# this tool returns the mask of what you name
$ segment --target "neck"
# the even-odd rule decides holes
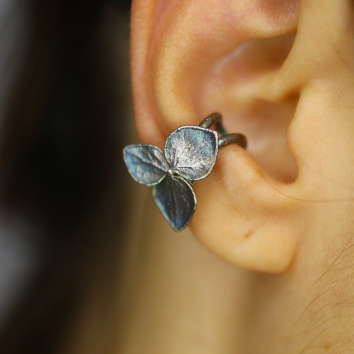
[[[202,351],[207,354],[226,353],[257,353],[288,354],[312,352],[323,353],[330,348],[334,354],[350,348],[354,316],[351,304],[352,287],[351,283],[353,243],[348,219],[337,213],[341,209],[335,203],[318,203],[311,230],[306,230],[306,236],[302,241],[295,261],[287,272],[277,275],[271,275],[245,271],[224,263],[202,248],[188,231],[177,236],[171,232],[158,214],[154,212],[149,223],[156,225],[149,238],[150,247],[144,274],[144,280],[139,289],[139,299],[133,307],[131,325],[125,346],[126,353],[141,352],[195,353]],[[333,230],[333,217],[338,221]]]
[[[249,295],[243,320],[245,324],[244,331],[245,335],[240,353],[271,353],[275,354],[294,353],[328,353],[341,353],[352,352],[352,342],[354,318],[352,303],[353,286],[351,281],[353,272],[353,239],[352,235],[353,225],[348,221],[351,217],[344,215],[346,210],[348,215],[353,206],[349,202],[320,202],[317,206],[311,216],[313,221],[311,229],[306,230],[305,236],[301,241],[295,261],[288,271],[280,275],[272,275],[254,274],[245,291]],[[343,203],[349,204],[344,207]]]

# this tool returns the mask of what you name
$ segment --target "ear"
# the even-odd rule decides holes
[[[316,38],[309,39],[306,35],[306,27],[315,28],[319,36],[325,29],[316,25],[322,20],[318,13],[318,23],[305,18],[310,10],[319,12],[313,4],[321,0],[304,0],[299,20],[299,0],[241,0],[235,1],[205,0],[201,1],[193,0],[170,1],[166,0],[134,0],[132,14],[132,76],[134,105],[139,136],[142,141],[162,147],[169,132],[184,124],[198,124],[205,116],[214,111],[220,111],[224,116],[224,124],[230,132],[242,132],[248,139],[249,145],[247,151],[231,145],[220,150],[217,163],[210,176],[195,186],[198,207],[191,224],[191,229],[205,246],[225,260],[245,268],[268,272],[281,272],[287,269],[293,260],[296,253],[298,242],[306,227],[307,204],[299,201],[303,196],[303,186],[310,182],[302,178],[303,148],[296,139],[305,140],[299,133],[306,134],[306,128],[291,124],[298,101],[302,99],[301,94],[315,79],[311,70],[303,70],[308,58],[317,72],[327,63],[328,55],[323,55],[320,67],[316,66],[315,57],[316,50],[326,54]],[[294,46],[295,33],[300,22],[302,26]],[[303,122],[308,113],[302,112],[299,121]],[[337,0],[328,0],[334,7]]]

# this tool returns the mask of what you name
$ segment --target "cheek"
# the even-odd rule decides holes
[[[317,195],[320,199],[324,198],[323,192],[329,195],[336,196],[342,195],[348,197],[349,187],[352,183],[352,177],[354,173],[354,106],[351,101],[354,94],[354,80],[341,79],[341,74],[339,70],[336,79],[331,81],[321,81],[310,84],[303,90],[294,119],[289,130],[289,143],[301,168],[299,172],[299,180],[307,180],[307,187],[311,189],[311,194]],[[324,187],[320,191],[319,184]]]

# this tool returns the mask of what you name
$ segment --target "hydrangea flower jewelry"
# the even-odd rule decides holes
[[[221,124],[222,117],[220,113],[212,113],[197,126],[181,126],[170,134],[166,141],[164,153],[156,146],[145,144],[128,145],[123,149],[124,159],[129,172],[135,181],[148,186],[153,186],[153,198],[162,213],[175,231],[181,231],[188,225],[192,218],[197,205],[196,197],[193,190],[194,181],[203,179],[210,174],[215,164],[219,149],[231,143],[235,143],[243,148],[247,147],[247,140],[245,136],[239,133],[227,134]],[[209,128],[215,124],[216,131]]]

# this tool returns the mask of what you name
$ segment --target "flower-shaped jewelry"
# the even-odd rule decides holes
[[[196,197],[192,187],[195,181],[203,179],[210,174],[215,164],[218,153],[218,149],[230,143],[236,143],[245,148],[247,144],[246,138],[241,134],[236,133],[219,136],[225,132],[220,123],[221,117],[220,113],[213,113],[203,120],[199,126],[181,126],[170,134],[165,143],[164,153],[156,146],[145,144],[128,145],[123,149],[125,163],[133,179],[140,183],[153,187],[153,198],[164,216],[175,231],[181,231],[188,225],[192,218],[197,205]],[[217,123],[217,131],[208,128]]]

